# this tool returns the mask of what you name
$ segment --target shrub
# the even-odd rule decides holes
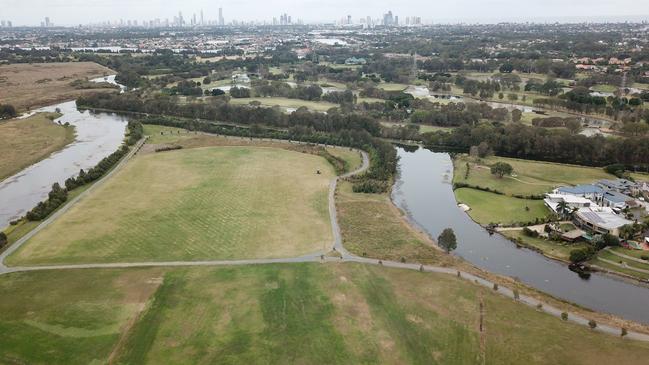
[[[498,291],[499,287],[497,283],[494,283],[493,285],[493,289],[494,291]]]
[[[623,337],[627,335],[628,333],[627,329],[623,327],[621,329],[621,337]]]
[[[561,319],[565,321],[569,320],[568,319],[568,313],[566,312],[562,312],[561,315]]]
[[[514,289],[513,291],[513,295],[515,300],[519,300],[520,296],[519,290],[518,289]]]
[[[593,320],[589,320],[588,324],[591,329],[595,329],[597,327],[597,323]]]
[[[4,232],[0,232],[0,248],[1,248],[7,244],[8,240],[6,234]]]
[[[594,248],[592,248],[591,246],[579,249],[575,249],[570,252],[570,261],[574,263],[578,263],[583,262],[588,260],[594,256],[595,252]]]
[[[524,227],[523,230],[523,234],[529,237],[533,237],[535,238],[539,236],[539,234],[538,232],[527,227]]]

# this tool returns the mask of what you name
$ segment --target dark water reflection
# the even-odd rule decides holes
[[[448,153],[437,153],[424,149],[408,152],[402,148],[397,148],[400,159],[399,175],[394,188],[392,198],[395,204],[407,212],[411,220],[434,237],[438,236],[444,228],[452,227],[458,238],[457,254],[477,266],[491,272],[517,278],[536,289],[594,310],[611,313],[629,319],[649,324],[649,289],[602,275],[592,275],[589,280],[582,280],[565,265],[548,259],[534,251],[518,248],[511,242],[497,234],[490,236],[487,231],[470,219],[457,205],[452,189],[453,166]]]

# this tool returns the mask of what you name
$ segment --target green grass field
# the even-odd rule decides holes
[[[618,90],[618,87],[613,85],[605,84],[599,84],[592,87],[591,86],[591,90],[598,92],[609,93],[613,93]]]
[[[62,217],[39,233],[7,260],[9,265],[28,265],[32,264],[222,259],[296,256],[325,249],[332,241],[327,201],[329,179],[333,176],[333,168],[321,157],[278,149],[249,147],[189,148],[177,151],[140,155],[99,188],[76,204]]]
[[[125,271],[111,270],[53,271],[51,272],[17,273],[0,276],[0,329],[3,334],[0,338],[0,363],[7,364],[104,364],[122,335],[135,321],[137,316],[163,279],[157,270],[133,270]]]
[[[522,222],[534,222],[536,218],[543,218],[551,212],[545,206],[542,200],[535,200],[521,199],[468,188],[455,189],[456,200],[467,205],[472,209],[468,213],[475,221],[482,225],[486,225],[491,223],[510,224]]]
[[[45,158],[54,152],[62,149],[68,144],[75,140],[75,130],[73,126],[64,127],[51,121],[61,115],[56,113],[39,113],[28,118],[22,119],[14,119],[0,122],[0,135],[4,141],[0,145],[0,181]]]
[[[246,105],[253,101],[259,102],[264,106],[271,107],[278,106],[284,108],[288,108],[297,109],[301,107],[305,107],[314,111],[326,111],[339,105],[324,101],[310,101],[298,99],[293,99],[278,97],[253,97],[251,98],[231,98],[230,103],[237,105]]]
[[[451,364],[644,364],[649,353],[649,344],[626,340],[594,332],[539,312],[466,281],[451,276],[356,264],[291,264],[217,268],[126,270],[78,270],[14,274],[0,277],[0,327],[4,330],[0,340],[0,362],[39,364],[176,364],[199,363],[241,364]],[[479,331],[479,304],[484,303],[484,332]]]
[[[378,84],[377,87],[386,91],[401,91],[405,90],[409,85],[408,84],[394,83],[383,83]]]
[[[600,168],[586,167],[571,165],[498,157],[494,156],[478,160],[465,155],[460,155],[454,161],[454,183],[462,182],[475,186],[488,187],[502,192],[506,194],[533,195],[546,193],[559,186],[592,183],[600,179],[614,178],[614,176],[606,173]],[[513,176],[500,178],[491,174],[489,167],[497,162],[507,162],[514,168]],[[467,161],[470,165],[469,178],[465,179]]]

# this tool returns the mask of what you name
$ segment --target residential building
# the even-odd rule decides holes
[[[617,236],[619,235],[619,230],[622,226],[633,223],[633,222],[622,217],[614,212],[611,208],[605,207],[585,207],[587,208],[582,208],[575,212],[574,217],[575,224],[582,228],[598,233],[603,234],[608,233]]]
[[[578,196],[589,199],[593,201],[596,201],[600,199],[604,192],[604,189],[600,186],[589,184],[588,185],[584,184],[585,185],[566,186],[555,189],[554,193],[562,195],[571,195]]]

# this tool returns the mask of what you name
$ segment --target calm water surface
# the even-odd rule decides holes
[[[0,229],[7,226],[9,222],[22,216],[39,202],[45,199],[50,190],[53,183],[58,182],[62,185],[67,178],[77,175],[80,169],[87,170],[96,165],[99,161],[113,152],[121,145],[124,137],[127,118],[109,113],[94,113],[77,110],[75,102],[71,101],[43,108],[38,110],[52,112],[59,108],[63,116],[55,121],[64,123],[68,122],[75,127],[76,139],[62,150],[54,153],[45,159],[0,182]]]
[[[536,289],[594,310],[609,313],[640,322],[649,323],[649,288],[638,286],[606,276],[594,274],[589,280],[582,280],[565,265],[549,259],[531,250],[517,248],[513,243],[497,234],[490,236],[487,231],[470,219],[457,205],[452,189],[453,166],[449,155],[445,153],[437,153],[422,149],[410,153],[399,147],[398,152],[400,157],[399,172],[392,196],[394,203],[407,212],[410,219],[421,228],[436,238],[444,228],[450,227],[454,229],[458,239],[457,254],[480,268],[499,274],[517,278]]]

